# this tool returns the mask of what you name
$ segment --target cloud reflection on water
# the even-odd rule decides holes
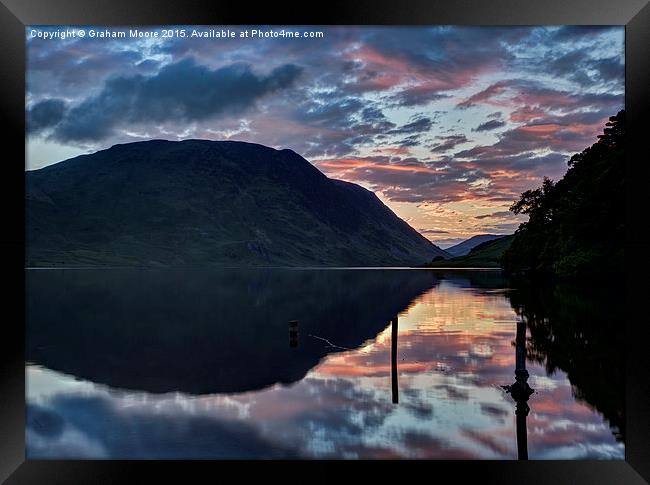
[[[516,459],[514,402],[499,386],[511,383],[514,377],[514,341],[517,316],[502,290],[476,288],[462,279],[449,279],[428,291],[399,315],[398,357],[399,405],[391,403],[391,326],[356,350],[331,353],[298,382],[242,393],[192,396],[181,393],[154,394],[119,390],[79,380],[36,366],[28,368],[28,411],[27,438],[29,458],[78,457],[111,458],[396,458],[479,459]],[[571,384],[562,370],[548,376],[542,364],[528,362],[531,388],[537,389],[528,402],[531,409],[527,422],[529,458],[533,459],[596,458],[623,458],[624,445],[616,440],[608,424],[598,412],[575,398]]]

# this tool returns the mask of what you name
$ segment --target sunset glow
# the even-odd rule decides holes
[[[27,28],[27,170],[34,169],[121,143],[161,138],[175,140],[192,138],[248,141],[281,149],[288,148],[305,157],[328,176],[354,182],[374,191],[394,212],[442,248],[479,233],[510,234],[525,219],[507,210],[523,191],[538,186],[545,175],[556,180],[566,172],[568,157],[594,143],[606,120],[623,107],[624,79],[623,27],[479,27],[439,26],[435,27],[301,27],[324,32],[321,38],[293,39],[119,38],[72,38],[55,40],[32,36]]]

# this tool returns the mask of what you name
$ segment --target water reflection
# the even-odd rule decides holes
[[[524,320],[517,322],[517,330],[515,344],[515,384],[502,386],[512,397],[516,403],[516,428],[518,456],[519,460],[528,460],[527,436],[526,419],[530,410],[528,404],[529,396],[535,392],[528,384],[529,373],[526,368],[526,325]]]
[[[117,270],[113,271],[43,271],[29,273],[27,280],[28,318],[28,360],[52,369],[113,387],[158,392],[180,391],[193,394],[248,391],[299,380],[328,353],[357,347],[380,332],[394,315],[406,309],[415,298],[436,285],[436,276],[427,272],[391,271],[390,277],[375,271],[157,271]],[[286,352],[286,326],[288,321],[299,321],[301,334],[313,336],[297,345],[297,328],[294,336],[295,350]]]
[[[392,394],[392,401],[395,405],[399,403],[398,374],[397,353],[398,331],[398,318],[396,315],[391,321],[391,327],[392,331],[391,338],[391,372]]]
[[[29,272],[28,277],[28,391],[27,453],[30,458],[425,458],[466,459],[623,458],[623,445],[616,418],[623,409],[618,400],[601,401],[604,394],[614,395],[611,377],[620,372],[609,367],[621,364],[611,351],[598,357],[608,325],[587,329],[585,307],[573,297],[562,311],[554,293],[546,293],[543,302],[531,287],[508,291],[508,283],[497,272],[359,271],[306,271],[202,272],[183,273],[138,271],[104,272]],[[580,388],[588,371],[575,366],[596,363],[609,370]],[[579,342],[582,334],[590,343]]]
[[[560,372],[567,373],[575,398],[601,413],[609,423],[617,440],[624,441],[625,431],[624,407],[625,355],[625,300],[624,287],[616,280],[610,284],[589,288],[576,288],[569,285],[537,286],[519,284],[508,296],[513,308],[527,324],[530,334],[527,344],[527,358],[543,366],[546,373],[550,375]]]
[[[293,320],[289,322],[289,345],[292,349],[298,346],[298,322],[297,320]]]

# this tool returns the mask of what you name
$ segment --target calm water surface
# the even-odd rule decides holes
[[[180,458],[420,458],[449,459],[624,459],[623,374],[621,324],[613,294],[579,294],[570,288],[516,288],[491,271],[362,270],[28,270],[27,275],[27,457],[32,458]],[[503,387],[515,384],[516,353],[529,374],[527,383],[535,392],[517,400]]]

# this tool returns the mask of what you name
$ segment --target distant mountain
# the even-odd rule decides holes
[[[515,235],[509,235],[507,236],[498,236],[497,239],[488,240],[475,246],[467,255],[455,257],[447,260],[440,260],[426,264],[427,267],[467,267],[490,268],[497,268],[501,267],[501,259],[504,253],[510,247]]]
[[[177,142],[154,140],[113,146],[93,154],[79,156],[26,174],[27,266],[140,265],[302,266],[369,266],[416,265],[447,254],[398,217],[371,192],[357,185],[328,178],[305,159],[290,150],[277,150],[260,145],[240,142],[192,140]]]
[[[474,236],[462,242],[451,247],[446,249],[447,252],[453,256],[462,256],[466,255],[475,247],[480,244],[484,242],[489,241],[503,237],[499,235],[487,234],[483,234]]]

